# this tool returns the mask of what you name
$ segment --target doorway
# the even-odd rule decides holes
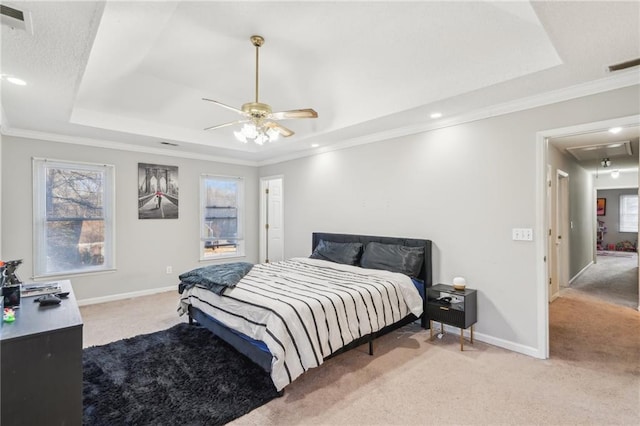
[[[284,236],[283,207],[284,199],[283,182],[284,178],[280,176],[260,178],[260,248],[259,253],[260,257],[259,262],[269,263],[284,260]]]
[[[581,274],[589,265],[584,266],[582,270],[571,271],[571,262],[574,258],[572,251],[576,250],[577,259],[573,268],[580,268],[583,263],[581,259],[588,250],[591,258],[595,260],[596,235],[594,190],[589,190],[589,196],[581,193],[569,196],[568,184],[563,192],[562,186],[569,183],[568,176],[550,174],[549,165],[558,151],[551,152],[550,139],[567,138],[604,133],[610,128],[634,129],[638,132],[640,120],[640,115],[631,116],[540,132],[537,136],[537,161],[538,179],[537,212],[540,235],[543,231],[546,238],[540,238],[536,248],[539,261],[539,283],[537,299],[538,307],[538,345],[540,358],[549,358],[549,303],[555,290],[552,285],[553,274],[567,274],[565,284],[569,284],[568,276]],[[593,225],[580,215],[578,221],[568,214],[566,220],[562,219],[558,221],[565,224],[564,234],[560,231],[556,234],[564,236],[560,239],[567,240],[567,232],[573,232],[576,222],[582,237],[577,247],[567,245],[559,251],[552,236],[552,227],[565,210],[550,206],[560,196],[568,207],[575,202],[575,197],[582,197],[582,202],[579,206],[581,211],[593,211]],[[557,197],[550,197],[549,188],[552,184],[551,176],[556,178]],[[633,158],[636,176],[638,168],[638,148],[633,151]],[[555,259],[556,255],[567,259],[566,270]],[[616,148],[618,144],[610,143],[607,148]],[[558,289],[561,289],[562,278],[558,278]],[[639,137],[635,133],[632,138],[637,143]],[[584,231],[585,226],[591,227],[591,231]],[[593,187],[591,184],[578,187]],[[595,160],[597,165],[601,160]],[[640,281],[636,284],[640,287]]]

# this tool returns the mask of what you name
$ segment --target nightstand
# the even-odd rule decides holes
[[[437,284],[427,289],[427,316],[429,320],[430,330],[430,336],[433,340],[433,321],[440,322],[442,331],[444,334],[444,324],[460,328],[460,350],[463,350],[464,343],[463,330],[470,327],[470,341],[473,345],[473,326],[477,321],[477,290],[471,289],[466,289],[461,291],[455,290],[452,286],[443,284]],[[452,298],[450,301],[441,300],[446,297]]]

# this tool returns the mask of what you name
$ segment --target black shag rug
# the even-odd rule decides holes
[[[266,403],[278,395],[269,375],[225,342],[203,327],[185,324],[179,324],[167,330],[122,340],[101,346],[90,347],[83,351],[83,424],[88,425],[222,425]]]

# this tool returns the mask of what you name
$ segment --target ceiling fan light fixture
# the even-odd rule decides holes
[[[279,138],[280,134],[276,129],[270,128],[269,128],[266,133],[269,139],[269,143],[270,142],[276,141]]]
[[[265,145],[263,144],[269,141],[269,137],[264,133],[258,133],[258,134],[255,139],[254,142],[259,145]]]
[[[603,168],[606,168],[610,166],[611,164],[611,160],[607,157],[605,158],[603,158],[600,163]]]
[[[273,112],[271,106],[265,103],[259,102],[259,49],[264,43],[264,38],[258,35],[254,35],[249,38],[255,47],[256,62],[255,73],[255,102],[249,102],[242,105],[241,109],[236,108],[208,98],[201,99],[213,103],[221,107],[238,113],[245,118],[235,121],[212,126],[206,128],[203,130],[213,130],[241,123],[245,123],[240,131],[234,131],[235,137],[241,142],[246,143],[249,139],[257,144],[262,145],[267,142],[272,142],[282,137],[289,137],[294,135],[294,131],[278,123],[279,120],[293,119],[318,118],[317,112],[310,108],[283,111]]]
[[[246,123],[248,124],[244,124],[241,130],[242,134],[246,137],[244,138],[254,139],[258,136],[258,132],[256,127],[254,124],[250,124]]]
[[[241,132],[243,131],[234,131],[233,133],[237,140],[243,143],[247,143],[247,139],[245,135]]]
[[[234,131],[234,135],[236,139],[243,143],[246,143],[250,140],[259,145],[263,145],[267,142],[272,142],[278,139],[280,135],[277,129],[271,128],[265,128],[265,126],[253,123],[245,123],[239,131]]]

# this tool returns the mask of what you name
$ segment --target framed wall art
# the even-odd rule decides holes
[[[138,163],[138,215],[139,219],[177,219],[179,212],[178,207],[179,203],[178,166],[163,165],[144,163]]]
[[[605,216],[606,214],[606,198],[597,198],[597,216]]]

